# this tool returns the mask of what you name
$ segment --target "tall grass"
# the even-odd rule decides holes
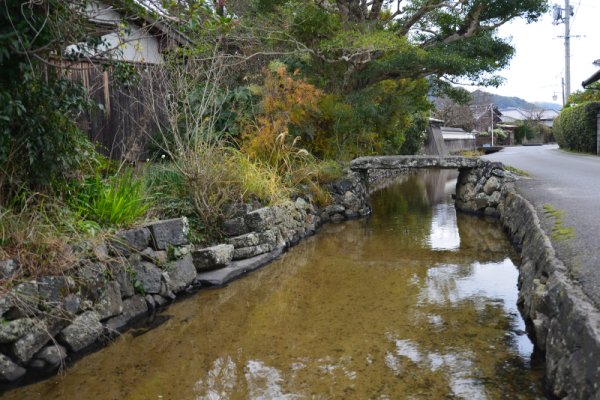
[[[150,198],[146,192],[143,180],[134,176],[133,171],[126,170],[104,179],[98,174],[85,180],[76,186],[67,201],[74,211],[79,215],[81,219],[94,221],[103,226],[127,226],[142,218],[150,206]]]
[[[35,194],[28,197],[21,205],[8,208],[0,206],[0,260],[14,258],[19,262],[20,272],[18,276],[37,276],[45,274],[58,274],[72,267],[78,259],[74,250],[69,244],[76,233],[73,223],[73,214],[55,199]]]

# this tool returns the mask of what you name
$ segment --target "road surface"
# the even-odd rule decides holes
[[[516,185],[519,192],[535,206],[543,227],[556,250],[558,258],[562,260],[569,269],[573,278],[579,281],[584,291],[596,306],[600,309],[600,157],[570,153],[558,149],[556,145],[509,147],[499,152],[483,157],[492,161],[499,161],[505,164],[528,172],[532,178],[518,181]],[[552,238],[552,228],[555,220],[544,213],[544,205],[549,205],[563,213],[562,226],[573,228],[575,234],[572,239]]]

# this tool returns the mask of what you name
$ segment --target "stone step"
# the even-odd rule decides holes
[[[195,280],[203,285],[212,286],[222,286],[241,276],[257,269],[269,263],[283,253],[283,247],[279,246],[273,251],[250,258],[233,262],[226,267],[221,269],[204,272],[198,274]]]

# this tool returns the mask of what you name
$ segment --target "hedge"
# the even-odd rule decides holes
[[[597,139],[597,116],[600,111],[600,102],[589,102],[583,104],[563,109],[558,117],[554,120],[553,129],[554,136],[559,145],[563,148],[575,151],[590,153],[596,153]]]

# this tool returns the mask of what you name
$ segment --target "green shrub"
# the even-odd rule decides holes
[[[534,138],[536,134],[533,123],[530,121],[525,121],[517,126],[515,129],[515,139],[517,143],[522,143],[524,139],[530,140]]]
[[[147,197],[143,180],[136,178],[132,171],[126,170],[104,179],[98,174],[76,185],[73,196],[68,199],[71,206],[79,215],[82,219],[94,221],[103,226],[124,226],[132,224],[144,216],[150,205]]]
[[[600,110],[600,102],[590,102],[576,106],[563,109],[560,114],[554,121],[553,129],[555,138],[559,145],[563,148],[575,151],[589,153],[596,153],[597,139],[597,116]]]

